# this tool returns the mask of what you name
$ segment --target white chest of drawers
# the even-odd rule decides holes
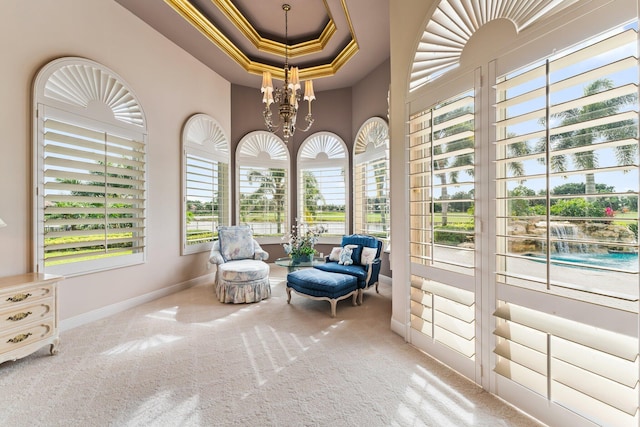
[[[33,273],[0,278],[0,363],[25,357],[46,345],[50,345],[50,354],[56,354],[59,341],[57,304],[57,285],[64,277],[49,274]]]

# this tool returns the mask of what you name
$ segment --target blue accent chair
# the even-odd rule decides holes
[[[342,237],[341,246],[352,245],[356,246],[352,256],[353,264],[349,265],[340,264],[336,261],[333,261],[327,256],[324,264],[315,265],[313,268],[328,272],[346,274],[356,277],[359,291],[359,303],[362,304],[363,296],[363,291],[375,285],[376,292],[378,293],[379,275],[381,264],[382,241],[372,236],[356,234],[346,235]],[[374,259],[369,263],[362,264],[360,261],[363,247],[372,248],[376,250]]]

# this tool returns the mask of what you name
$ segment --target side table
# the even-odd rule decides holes
[[[304,268],[310,268],[316,265],[321,264],[325,262],[325,257],[314,257],[312,261],[295,262],[289,257],[283,257],[277,259],[274,261],[276,265],[288,268],[288,272],[296,271],[296,270]]]

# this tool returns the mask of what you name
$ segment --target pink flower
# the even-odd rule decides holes
[[[611,207],[606,207],[605,210],[605,215],[608,217],[612,217],[616,214],[615,213]]]

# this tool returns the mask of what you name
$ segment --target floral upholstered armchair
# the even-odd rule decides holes
[[[217,266],[214,286],[217,298],[222,302],[229,303],[247,303],[256,302],[270,297],[271,291],[269,280],[269,265],[265,262],[269,256],[268,252],[264,251],[253,237],[251,229],[247,226],[222,226],[218,228],[219,239],[213,244],[208,262]]]

